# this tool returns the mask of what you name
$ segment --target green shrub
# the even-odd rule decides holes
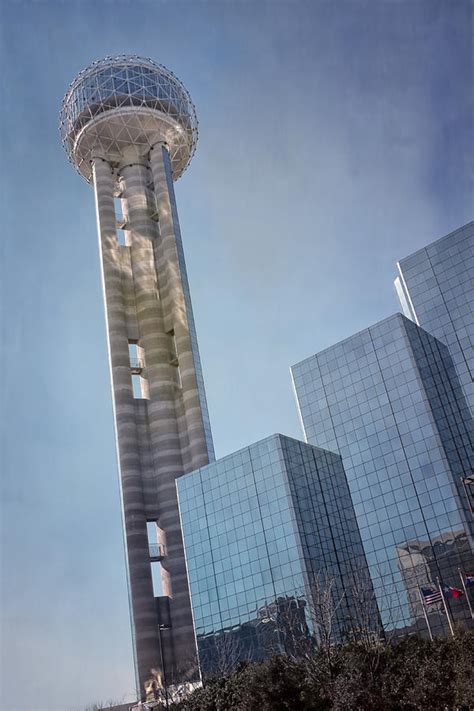
[[[172,707],[176,711],[467,711],[474,709],[472,701],[474,692],[473,662],[474,658],[474,633],[464,632],[451,639],[439,639],[429,642],[415,636],[387,645],[375,643],[371,646],[354,643],[332,647],[331,652],[316,652],[311,659],[297,660],[286,657],[274,657],[263,662],[241,664],[230,676],[208,680],[201,689],[196,690],[184,701]]]

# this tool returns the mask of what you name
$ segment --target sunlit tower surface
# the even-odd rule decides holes
[[[137,682],[141,698],[152,668],[158,671],[166,685],[184,678],[195,666],[195,642],[175,484],[176,478],[214,460],[214,455],[173,186],[190,162],[197,142],[197,122],[195,110],[187,90],[172,72],[150,60],[134,56],[118,56],[96,61],[77,75],[64,97],[59,123],[64,147],[75,168],[94,187],[117,443]],[[151,565],[161,566],[162,594],[155,597]]]

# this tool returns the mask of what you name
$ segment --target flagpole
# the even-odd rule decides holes
[[[433,641],[433,637],[432,632],[424,602],[423,596],[421,590],[419,586],[417,586],[420,600],[422,606],[423,612],[428,630],[429,634],[430,640]]]
[[[446,601],[443,590],[438,577],[436,578],[439,591],[440,591],[443,602],[444,608],[448,622],[452,638],[453,636],[454,638],[454,631],[452,622]]]
[[[460,568],[458,568],[458,570],[462,584],[468,606],[470,611],[471,617],[473,620],[474,618],[474,614],[471,602],[468,593],[465,583],[464,575]]]

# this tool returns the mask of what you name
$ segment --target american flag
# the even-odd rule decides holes
[[[440,590],[431,588],[422,587],[421,590],[426,605],[430,605],[442,601],[442,594]]]

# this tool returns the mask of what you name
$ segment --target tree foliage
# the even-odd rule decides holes
[[[424,711],[469,711],[474,708],[474,676],[473,672],[474,636],[473,632],[464,632],[451,639],[439,639],[429,642],[415,636],[391,644],[375,643],[371,646],[357,642],[333,647],[330,655],[320,649],[309,658],[298,660],[287,657],[273,657],[261,663],[243,663],[230,675],[207,680],[202,688],[196,690],[180,703],[171,706],[174,711]]]

